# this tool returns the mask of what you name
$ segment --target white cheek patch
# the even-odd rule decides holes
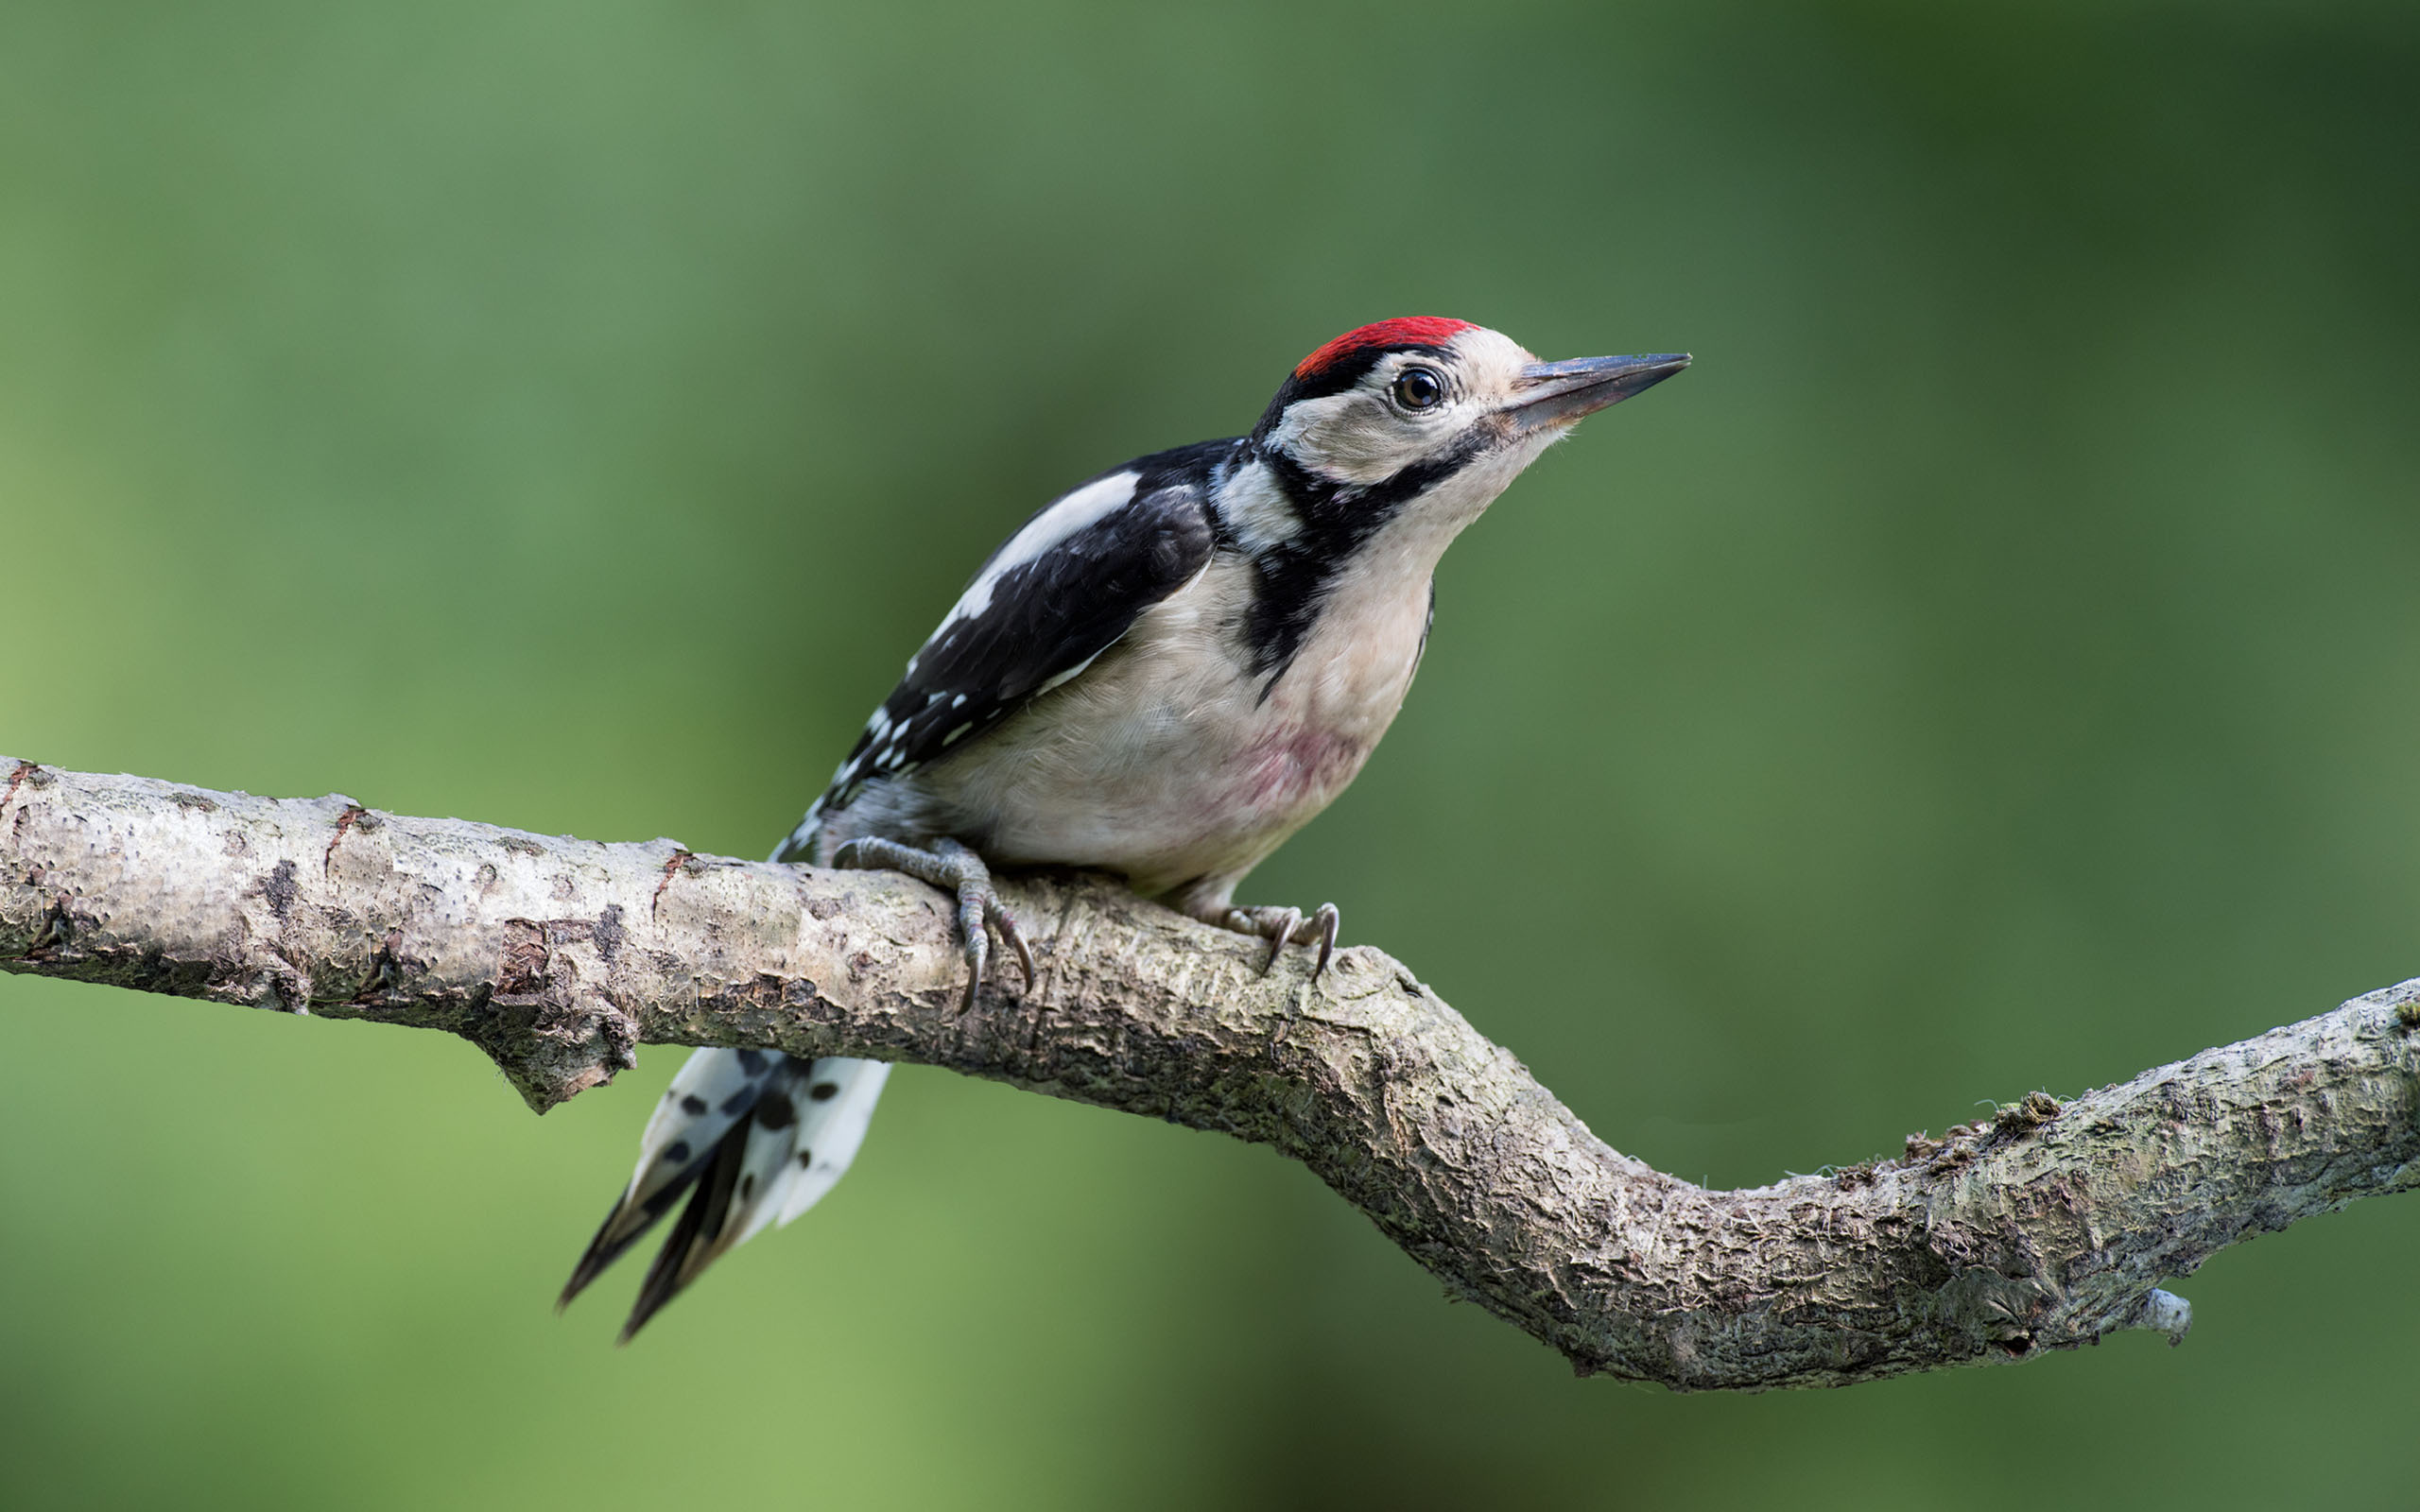
[[[1329,477],[1355,483],[1375,483],[1398,470],[1393,457],[1407,450],[1402,437],[1386,434],[1394,429],[1383,401],[1360,389],[1299,402],[1289,407],[1270,436],[1279,448],[1303,464]]]
[[[1341,482],[1372,486],[1454,445],[1470,418],[1467,404],[1454,400],[1418,418],[1400,415],[1376,394],[1357,390],[1299,403],[1290,407],[1271,436],[1289,455],[1315,471]]]

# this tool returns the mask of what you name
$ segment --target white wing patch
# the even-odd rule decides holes
[[[1130,470],[1113,473],[1067,493],[1041,510],[1000,548],[972,581],[930,640],[937,638],[958,621],[977,617],[989,610],[994,586],[1008,572],[1042,557],[1072,536],[1091,526],[1132,499],[1140,473]]]

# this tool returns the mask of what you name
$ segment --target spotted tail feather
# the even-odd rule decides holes
[[[639,1167],[565,1285],[561,1303],[567,1302],[669,1211],[685,1191],[690,1199],[650,1266],[621,1338],[626,1340],[722,1253],[771,1224],[786,1224],[810,1207],[840,1178],[857,1152],[890,1068],[885,1063],[837,1057],[807,1061],[764,1052],[712,1049],[696,1052],[679,1073],[643,1137]]]
[[[642,1152],[631,1181],[595,1235],[558,1299],[560,1311],[663,1216],[707,1167],[728,1129],[752,1111],[765,1085],[786,1057],[768,1053],[707,1049],[695,1052],[679,1071],[642,1135]]]

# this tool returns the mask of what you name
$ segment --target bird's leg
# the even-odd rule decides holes
[[[862,836],[846,841],[834,854],[836,868],[895,870],[953,893],[957,901],[957,919],[969,975],[959,1012],[972,1008],[990,956],[989,930],[995,930],[1018,956],[1026,991],[1031,992],[1036,977],[1033,956],[1011,914],[997,899],[987,866],[972,849],[946,837],[936,840],[927,850],[879,837]]]
[[[1263,968],[1263,975],[1272,969],[1287,944],[1319,943],[1320,948],[1312,975],[1315,979],[1325,970],[1333,954],[1341,919],[1335,903],[1323,903],[1308,917],[1295,907],[1232,907],[1207,920],[1233,931],[1271,939],[1270,954]]]

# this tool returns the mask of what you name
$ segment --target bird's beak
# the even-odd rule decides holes
[[[1563,425],[1638,393],[1687,367],[1692,359],[1687,353],[1597,357],[1528,365],[1513,384],[1513,396],[1507,411],[1516,429],[1525,433],[1550,426]]]

